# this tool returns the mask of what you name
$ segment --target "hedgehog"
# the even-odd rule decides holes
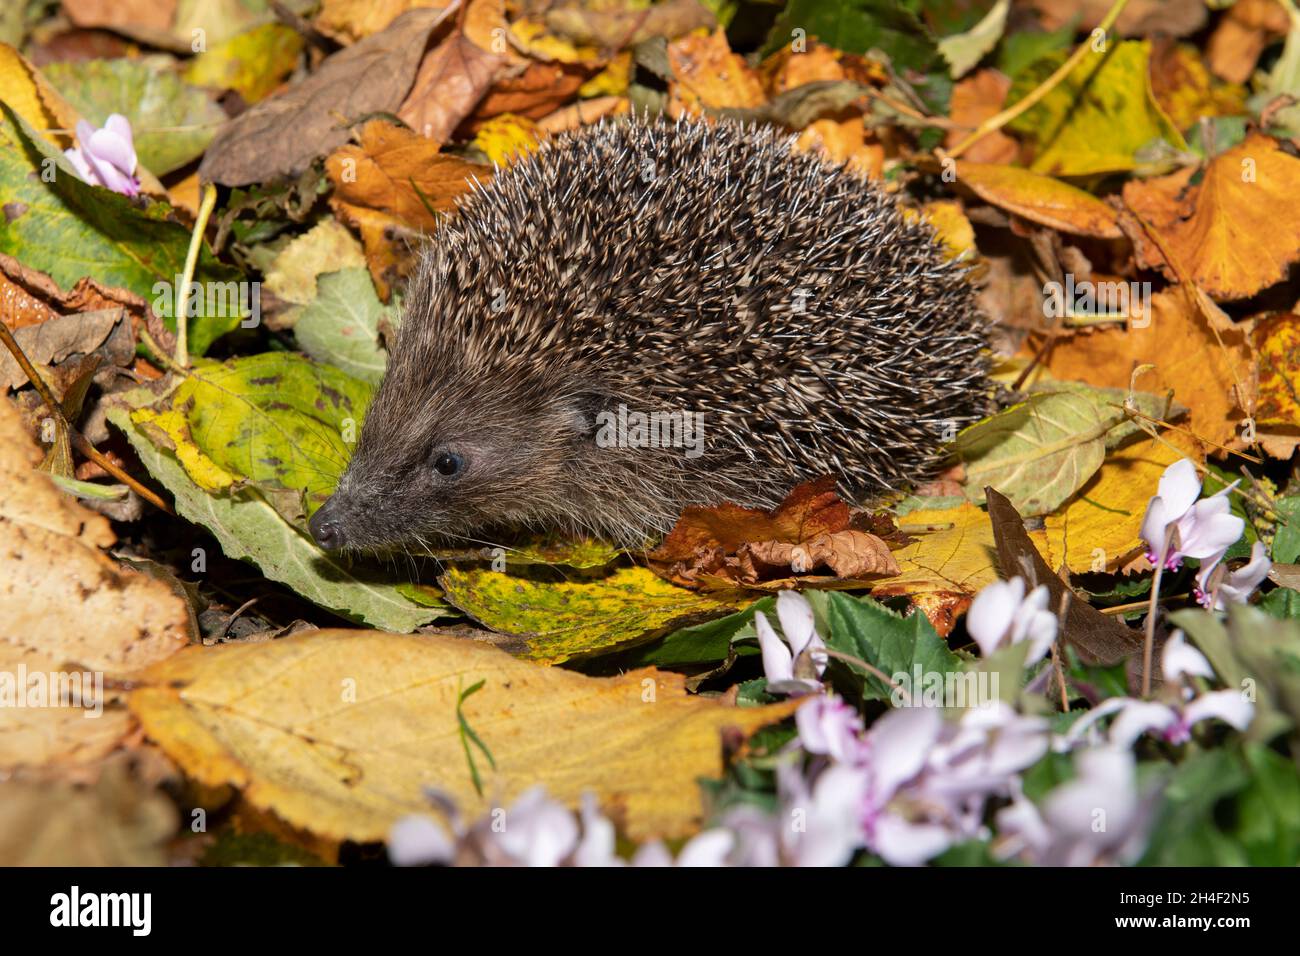
[[[931,475],[956,429],[984,415],[988,401],[986,328],[967,269],[944,254],[932,230],[866,177],[795,148],[792,136],[741,122],[624,119],[565,133],[466,193],[423,250],[410,283],[388,364],[338,487],[308,523],[322,548],[376,551],[431,549],[452,542],[496,543],[502,535],[538,531],[641,545],[670,529],[686,506],[723,503],[772,508],[801,481],[832,473],[849,499],[863,502]]]

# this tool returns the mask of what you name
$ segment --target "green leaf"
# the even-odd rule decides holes
[[[719,662],[725,660],[736,642],[755,637],[754,620],[755,613],[761,611],[771,619],[775,608],[775,597],[767,596],[755,602],[743,610],[707,622],[678,629],[636,659],[638,664],[662,666]],[[735,648],[738,654],[757,654],[757,647],[745,645]]]
[[[368,269],[350,268],[317,276],[317,296],[301,313],[294,327],[299,345],[312,357],[337,367],[352,376],[374,384],[382,380],[388,355],[379,342],[379,323],[387,316],[391,322],[396,323],[398,306],[384,306],[377,296]]]
[[[204,92],[183,83],[173,71],[173,60],[163,55],[132,59],[91,60],[56,62],[43,67],[43,73],[85,120],[100,128],[111,113],[120,113],[130,121],[139,163],[159,177],[180,168],[201,155],[227,117],[222,109]]]
[[[1020,403],[963,430],[954,443],[956,453],[966,464],[966,488],[973,502],[983,503],[983,488],[988,484],[1009,498],[1022,516],[1050,514],[1083,486],[1100,468],[1109,444],[1132,433],[1133,425],[1126,420],[1121,406],[1125,394],[1118,389],[1097,389],[1072,383],[1066,387],[1034,393]],[[1165,413],[1165,401],[1157,396],[1139,393],[1134,396],[1140,410],[1157,418]]]
[[[1061,177],[1132,171],[1138,167],[1137,151],[1160,139],[1177,150],[1186,150],[1186,143],[1154,99],[1149,82],[1149,41],[1107,42],[1103,52],[1089,52],[1067,77],[1039,102],[1010,123],[1007,128],[1029,138],[1037,149],[1031,170]],[[1066,61],[1065,52],[1041,58],[1017,77],[1005,102],[1012,105],[1027,95]]]
[[[1284,587],[1279,587],[1266,594],[1257,606],[1266,613],[1274,617],[1282,619],[1293,619],[1300,618],[1300,591]]]
[[[1033,32],[1018,30],[1004,37],[1000,46],[997,59],[997,69],[1013,80],[1035,61],[1054,52],[1068,49],[1076,31],[1072,21],[1051,32]]]
[[[960,677],[962,662],[938,635],[925,614],[915,610],[905,618],[868,597],[854,598],[839,591],[828,595],[828,614],[829,634],[823,638],[829,648],[860,659],[908,687],[915,700],[936,678],[942,683],[949,674]],[[864,676],[863,697],[890,702],[894,689],[850,661],[847,666]],[[921,687],[914,687],[918,673],[923,683]]]
[[[1292,620],[1280,621],[1251,606],[1231,605],[1226,626],[1212,614],[1198,610],[1183,610],[1170,615],[1171,624],[1183,630],[1205,655],[1226,687],[1239,689],[1251,695],[1255,705],[1255,715],[1244,736],[1249,741],[1264,743],[1300,724],[1300,623]]]
[[[1293,564],[1300,560],[1300,496],[1286,496],[1276,500],[1277,509],[1285,522],[1278,525],[1271,550],[1272,561],[1281,564]]]
[[[1251,866],[1294,866],[1300,863],[1300,777],[1294,763],[1262,745],[1255,744],[1244,747],[1244,753],[1251,775],[1250,786],[1241,794],[1237,810],[1237,836],[1246,849]]]
[[[47,273],[62,289],[69,289],[88,275],[105,285],[124,288],[152,302],[171,328],[175,328],[170,306],[191,238],[166,202],[132,199],[81,181],[64,156],[35,131],[6,104],[0,103],[4,116],[0,126],[0,191],[6,214],[0,217],[0,253],[11,255],[27,266]],[[216,338],[240,324],[241,310],[231,307],[230,289],[239,290],[240,272],[217,262],[204,244],[194,280],[209,293],[197,315],[191,319],[189,345],[193,354],[202,354]]]
[[[893,0],[791,0],[773,26],[763,51],[764,56],[792,42],[796,38],[795,30],[802,30],[807,39],[815,38],[828,45],[845,52],[863,54],[875,48],[887,54],[896,70],[912,69],[924,72],[939,59],[938,49],[932,37],[914,13]]]
[[[341,559],[322,552],[304,532],[287,522],[255,488],[247,487],[223,495],[211,495],[196,487],[172,453],[160,449],[132,422],[127,408],[111,408],[108,419],[123,432],[151,475],[173,495],[179,515],[210,530],[228,557],[247,560],[258,566],[267,577],[284,584],[308,600],[346,617],[383,630],[407,633],[442,616],[445,612],[411,603],[394,586],[357,571]],[[146,402],[150,396],[135,394],[129,398]]]
[[[954,78],[959,78],[976,66],[982,58],[996,46],[1004,31],[1011,0],[997,0],[994,6],[982,20],[968,31],[943,38],[938,43],[938,48],[950,67],[950,75]]]
[[[1170,866],[1214,866],[1243,865],[1247,862],[1244,848],[1216,825],[1213,815],[1217,803],[1241,791],[1250,781],[1237,753],[1222,749],[1193,754],[1183,761],[1161,788],[1161,804],[1155,812],[1155,824],[1141,865]],[[1150,786],[1144,780],[1140,786]]]
[[[372,392],[370,385],[329,366],[318,364],[293,353],[277,352],[235,358],[222,363],[200,362],[168,396],[132,412],[132,420],[175,452],[192,480],[207,491],[221,491],[245,479],[265,492],[290,492],[296,508],[287,508],[282,500],[275,501],[290,520],[311,515],[330,496],[347,462]]]

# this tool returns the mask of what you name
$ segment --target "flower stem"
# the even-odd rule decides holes
[[[175,364],[182,368],[189,367],[188,342],[188,291],[195,273],[206,227],[216,202],[217,192],[215,184],[204,184],[201,202],[189,245],[179,288],[175,290],[176,341]]]
[[[1164,541],[1157,556],[1146,623],[1143,653],[1143,665],[1141,694],[1145,699],[1150,694],[1155,624],[1158,607],[1158,596],[1167,553],[1170,543],[1170,534],[1167,530]]]
[[[954,159],[983,137],[1001,128],[1035,105],[1064,80],[1091,50],[1092,35],[1084,40],[1069,58],[1047,79],[1017,103],[983,122],[968,136],[947,152],[947,156]],[[1116,21],[1129,0],[1116,0],[1097,28],[1106,34]]]

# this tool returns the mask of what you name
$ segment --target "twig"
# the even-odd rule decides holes
[[[828,648],[822,648],[819,652],[824,653],[830,656],[859,666],[889,686],[903,697],[907,705],[911,706],[912,698],[908,691],[882,671],[864,660],[849,654]]]
[[[1091,49],[1091,34],[1054,73],[1019,102],[981,123],[974,132],[947,152],[948,157],[956,158],[984,136],[1001,128],[1035,105],[1065,79]],[[1097,28],[1105,33],[1109,31],[1129,0],[1116,0]]]
[[[47,384],[30,361],[7,326],[0,321],[0,337],[30,382],[47,406],[51,413],[65,429],[73,446],[87,458],[136,492],[140,496],[166,513],[175,515],[173,510],[155,493],[143,485],[100,452],[68,421],[61,404],[55,397]]]

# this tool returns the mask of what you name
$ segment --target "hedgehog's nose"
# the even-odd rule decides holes
[[[315,513],[309,521],[309,529],[316,543],[322,548],[328,550],[339,550],[345,546],[346,541],[339,515],[336,497],[331,497]]]

